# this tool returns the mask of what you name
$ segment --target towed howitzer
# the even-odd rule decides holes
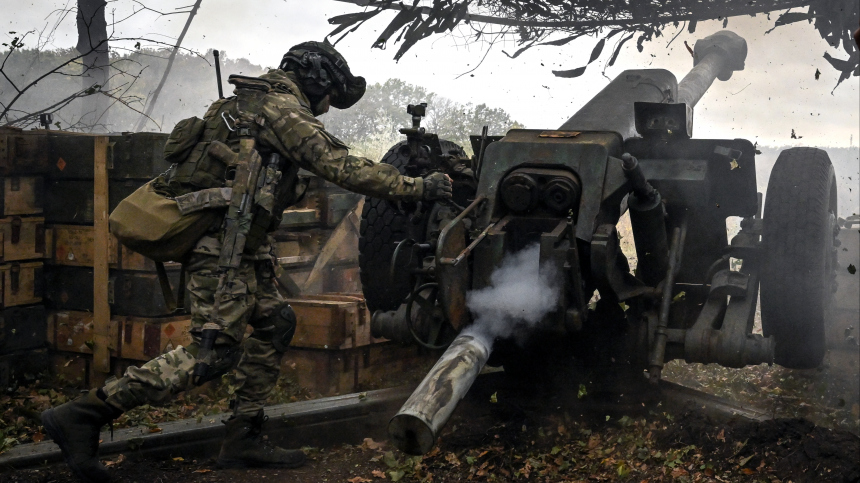
[[[730,31],[721,31],[695,43],[693,68],[679,84],[673,74],[663,69],[625,70],[557,130],[511,130],[503,138],[472,137],[480,163],[476,189],[462,202],[463,210],[437,206],[392,249],[389,279],[364,277],[373,267],[362,266],[364,292],[373,312],[373,335],[433,347],[450,345],[390,424],[390,437],[401,450],[417,455],[429,451],[451,413],[485,364],[502,366],[511,375],[538,376],[559,355],[587,366],[608,366],[610,371],[647,371],[649,381],[658,382],[665,362],[675,359],[734,367],[774,362],[790,368],[814,368],[823,360],[825,321],[835,267],[836,193],[834,172],[825,152],[814,148],[793,148],[782,152],[771,175],[764,214],[761,194],[756,192],[755,145],[744,139],[692,139],[693,108],[715,79],[726,80],[745,66],[746,41]],[[539,248],[539,264],[558,273],[559,301],[540,321],[513,336],[489,337],[493,327],[475,327],[465,294],[492,286],[492,274],[507,256],[535,243]],[[628,214],[638,262],[633,273],[621,248],[617,225]],[[369,257],[367,240],[385,217],[367,210],[362,255]],[[412,291],[399,300],[383,290],[385,283],[411,281]],[[753,333],[760,284],[763,334]],[[728,242],[728,217],[741,217],[740,231]]]

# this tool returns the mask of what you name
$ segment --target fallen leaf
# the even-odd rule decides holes
[[[385,474],[385,473],[380,470],[373,470],[372,472],[372,476],[373,476],[376,478],[385,479],[387,478]]]
[[[159,427],[149,428],[149,433],[158,433],[162,432],[162,429]]]
[[[197,469],[199,470],[195,470],[194,473],[207,473],[213,471],[210,469]]]
[[[371,438],[366,438],[363,440],[362,447],[371,450],[379,450],[385,446],[385,442],[376,442]]]
[[[734,159],[732,159],[730,163],[731,170],[738,169],[739,167],[739,163]]]
[[[744,474],[747,475],[751,475],[756,473],[756,471],[752,469],[748,468],[744,468],[740,471]]]
[[[497,393],[498,392],[494,392],[490,397],[490,402],[495,404],[496,403],[498,402]]]
[[[105,466],[109,467],[120,464],[125,460],[125,456],[121,453],[117,458],[116,460],[111,460],[104,462]]]
[[[740,460],[738,466],[742,467],[746,465],[755,455],[751,455],[747,457]]]
[[[36,443],[41,442],[44,438],[44,434],[40,432],[33,434],[32,437],[33,442]]]
[[[724,429],[721,429],[721,430],[717,436],[716,435],[716,439],[724,443],[725,441],[725,434]]]
[[[690,473],[688,471],[682,468],[679,467],[674,469],[671,473],[672,478],[676,478],[687,475]]]
[[[347,482],[352,483],[369,483],[373,480],[357,476],[356,477],[348,479],[347,478]]]
[[[176,461],[180,462],[184,461],[184,458],[182,457],[177,457],[173,458],[173,461]]]
[[[685,291],[680,291],[673,297],[672,302],[673,303],[680,301],[684,299],[685,299],[686,294]]]

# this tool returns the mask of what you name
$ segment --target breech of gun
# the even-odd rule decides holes
[[[431,450],[440,431],[450,418],[458,403],[465,395],[485,365],[491,353],[491,342],[465,332],[455,339],[389,424],[389,434],[395,445],[404,452],[415,455],[424,454]]]

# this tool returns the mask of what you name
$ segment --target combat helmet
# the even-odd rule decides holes
[[[309,41],[293,46],[283,57],[279,68],[283,70],[290,70],[302,77],[303,88],[309,97],[322,97],[327,93],[331,94],[330,102],[333,107],[340,109],[345,109],[351,107],[365,94],[366,84],[364,77],[353,76],[345,59],[327,39],[323,42]]]

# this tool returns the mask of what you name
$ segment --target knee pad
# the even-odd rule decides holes
[[[251,337],[264,341],[270,341],[278,352],[282,353],[286,352],[295,333],[297,323],[297,319],[294,311],[288,303],[284,302],[275,308],[271,315],[267,318],[260,329],[255,329],[254,333]]]

